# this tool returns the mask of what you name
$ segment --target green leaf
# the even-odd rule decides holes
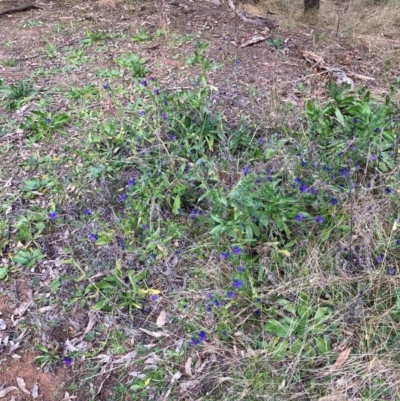
[[[8,267],[4,267],[0,268],[0,280],[7,279],[8,277]]]
[[[345,121],[343,116],[339,109],[335,109],[335,114],[337,119],[341,124],[343,126],[345,125]]]
[[[173,207],[173,214],[177,215],[179,214],[179,210],[181,207],[181,200],[180,195],[177,195],[174,200]]]
[[[301,293],[300,296],[298,308],[298,312],[300,317],[309,316],[311,312],[309,305],[309,302],[308,297],[305,293]]]
[[[275,319],[270,319],[272,320],[269,320],[265,323],[264,328],[265,330],[278,336],[279,337],[284,338],[288,336],[290,332],[290,326],[286,325],[284,325],[280,322]]]
[[[303,347],[303,344],[301,340],[300,339],[296,339],[292,344],[290,348],[291,352],[291,353],[294,357],[298,355],[301,351]]]
[[[106,306],[107,306],[108,300],[104,299],[103,299],[99,301],[92,307],[92,308],[97,311],[103,310],[102,309]]]
[[[275,347],[273,351],[274,356],[278,358],[279,359],[283,359],[286,355],[286,353],[288,348],[288,344],[289,344],[287,340],[282,340],[284,341],[279,341],[279,342]]]
[[[330,343],[329,338],[325,336],[324,338],[320,337],[318,337],[315,339],[316,345],[320,353],[325,354],[326,354],[331,351],[331,347]]]

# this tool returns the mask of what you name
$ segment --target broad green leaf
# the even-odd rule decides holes
[[[278,336],[279,337],[284,338],[288,336],[290,332],[290,326],[286,325],[284,325],[280,322],[275,319],[270,319],[272,320],[269,320],[265,323],[264,328],[265,330]]]
[[[320,337],[318,337],[315,339],[316,345],[320,353],[325,354],[326,354],[331,351],[331,347],[329,339],[325,336],[324,338]]]

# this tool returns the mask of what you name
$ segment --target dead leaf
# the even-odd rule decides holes
[[[30,392],[27,390],[26,385],[26,384],[23,378],[21,378],[17,377],[16,380],[17,378],[17,383],[19,388],[26,394],[30,395]]]
[[[185,372],[188,376],[193,377],[192,371],[191,368],[192,361],[192,357],[189,357],[186,362],[185,365]]]
[[[4,330],[8,327],[7,326],[4,320],[2,319],[0,319],[0,330]]]
[[[18,388],[14,386],[10,386],[0,391],[0,398],[2,398],[6,396],[9,392],[16,390],[18,390]]]
[[[94,318],[92,313],[90,312],[88,313],[89,319],[89,321],[86,328],[84,332],[86,334],[90,332],[96,322],[96,320]]]
[[[73,400],[77,398],[76,396],[72,396],[72,395],[70,396],[68,392],[65,392],[64,399],[61,401],[68,401]]]
[[[340,353],[335,363],[331,366],[330,370],[331,372],[335,370],[340,369],[347,359],[351,352],[352,348],[351,346]]]
[[[171,384],[175,382],[176,381],[177,381],[182,377],[182,373],[179,371],[178,371],[172,376],[171,380]]]
[[[162,310],[159,315],[157,319],[156,324],[159,327],[161,327],[165,325],[166,319],[166,314],[165,310]]]
[[[35,383],[31,391],[31,394],[33,399],[37,399],[39,396],[38,392],[39,388],[37,384]]]
[[[24,302],[19,305],[14,311],[12,316],[16,316],[17,315],[20,317],[24,316],[23,315],[32,303],[34,301],[30,300],[25,302]]]
[[[137,353],[136,351],[131,351],[129,353],[114,361],[112,362],[115,364],[120,364],[124,363],[129,362],[134,358],[136,357]]]
[[[168,337],[169,335],[169,334],[161,332],[154,332],[147,330],[143,328],[138,329],[140,330],[152,337],[159,338],[164,336]]]
[[[56,304],[52,305],[50,305],[43,307],[39,308],[38,310],[40,313],[44,313],[52,310],[56,308],[57,308],[58,305]]]
[[[266,40],[266,37],[265,37],[261,35],[256,35],[251,38],[239,47],[243,48]]]

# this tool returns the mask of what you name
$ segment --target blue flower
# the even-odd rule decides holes
[[[217,308],[219,308],[221,305],[220,301],[216,299],[214,299],[214,306]]]
[[[339,201],[335,198],[332,198],[330,201],[330,202],[332,206],[336,206],[338,202]]]
[[[229,291],[228,294],[229,299],[230,298],[234,298],[235,294],[235,292],[233,291]]]
[[[89,237],[91,241],[95,241],[99,238],[98,237],[95,233],[91,233]]]
[[[109,85],[108,84],[104,84],[102,85],[105,90],[109,89]]]
[[[150,81],[154,81],[156,78],[152,76],[150,76],[149,79]]]
[[[91,215],[91,211],[87,208],[85,208],[83,213],[88,216],[90,216]]]
[[[302,221],[304,216],[303,213],[298,213],[300,214],[297,214],[295,218],[296,218],[297,221]]]
[[[234,286],[235,288],[239,289],[243,286],[243,282],[241,280],[235,279],[233,280]]]
[[[348,173],[348,169],[346,168],[342,168],[340,171],[341,176],[346,177]]]
[[[260,184],[261,183],[261,179],[259,178],[257,178],[255,182],[255,184]]]
[[[162,116],[162,117],[165,122],[168,118],[168,114],[167,113],[163,113]]]
[[[371,154],[371,158],[370,156],[371,160],[375,160],[379,157],[375,154]]]
[[[147,85],[147,81],[146,80],[142,80],[140,83],[141,86],[146,87]]]
[[[272,182],[273,179],[272,176],[268,175],[267,177],[267,181]]]
[[[221,255],[222,259],[226,260],[229,256],[229,252],[222,252]]]
[[[302,193],[307,192],[308,188],[308,186],[304,184],[302,186],[301,184],[299,188]]]
[[[295,178],[295,183],[300,185],[302,182],[302,180],[298,177]]]
[[[159,298],[158,297],[156,294],[152,294],[154,295],[151,295],[150,299],[152,300],[150,301],[155,301]]]
[[[317,216],[316,218],[315,216],[315,221],[320,224],[322,224],[324,220],[325,219],[321,216]]]
[[[309,190],[312,195],[318,194],[317,193],[317,191],[312,187],[311,186],[310,190]]]
[[[260,138],[258,142],[260,144],[258,145],[263,145],[265,142],[266,141],[262,138]]]
[[[206,305],[206,310],[207,312],[211,312],[212,306],[209,304]]]
[[[233,252],[235,255],[239,255],[241,252],[241,248],[237,246],[233,247]]]
[[[46,118],[46,120],[45,120],[47,124],[51,123],[51,119],[50,118]]]
[[[302,167],[307,167],[307,162],[303,161],[301,161],[300,164]]]
[[[56,219],[58,217],[58,213],[54,211],[53,212],[49,212],[48,214],[49,218],[54,219]]]
[[[191,345],[194,346],[198,345],[200,342],[200,340],[196,337],[194,337],[191,341]]]
[[[64,356],[63,358],[63,362],[66,366],[70,366],[72,363],[72,358],[68,356]]]
[[[392,189],[390,187],[386,187],[385,190],[385,192],[389,194],[392,193]]]
[[[119,198],[121,201],[125,201],[126,200],[128,195],[125,193],[120,195],[119,194]]]
[[[383,254],[382,254],[378,256],[376,260],[377,260],[378,263],[382,263],[383,262],[385,257],[384,256]]]
[[[189,216],[189,217],[193,218],[196,218],[197,212],[196,208],[193,208]]]
[[[245,268],[243,266],[239,266],[237,270],[240,272],[244,272],[245,270]]]
[[[392,266],[391,265],[388,269],[388,274],[392,276],[396,275],[396,269]]]
[[[153,91],[154,95],[158,96],[160,93],[159,89],[154,89]]]
[[[257,218],[254,214],[251,218],[253,222],[256,222],[257,220]]]
[[[376,133],[380,133],[381,131],[381,129],[377,127],[378,128],[375,128],[374,132]]]
[[[128,188],[129,187],[132,187],[135,183],[135,179],[131,178],[127,183]]]
[[[358,118],[354,118],[353,121],[356,125],[359,121],[359,119]]]
[[[251,166],[245,166],[243,169],[243,173],[245,176],[249,174],[251,168],[249,167]]]
[[[397,239],[396,241],[396,245],[400,246],[400,239]]]
[[[205,331],[200,331],[198,335],[201,341],[206,341],[208,340],[207,333],[206,335]]]

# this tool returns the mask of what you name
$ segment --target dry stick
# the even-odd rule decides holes
[[[39,9],[44,9],[44,7],[34,4],[30,4],[28,5],[27,5],[15,8],[8,9],[0,12],[0,17],[1,15],[10,14],[16,12],[24,11],[32,8]]]

